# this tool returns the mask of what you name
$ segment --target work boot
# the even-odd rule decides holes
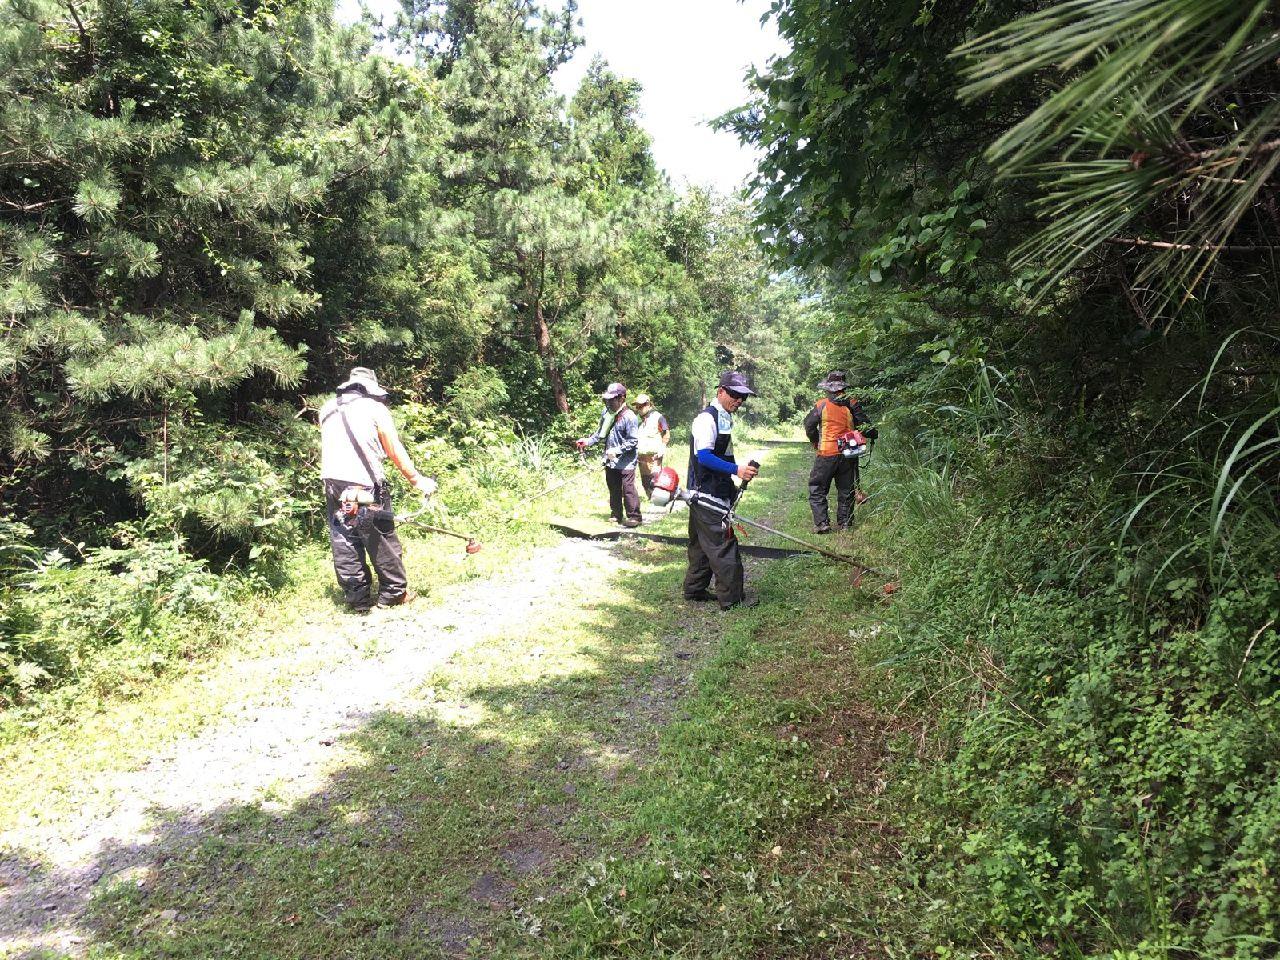
[[[641,520],[637,518],[628,517],[621,521],[621,525],[626,528],[635,528],[640,526],[642,522]]]
[[[829,524],[824,524],[815,527],[814,534],[823,535],[831,533],[831,528]]]
[[[396,597],[384,599],[380,597],[377,602],[377,607],[383,609],[403,605],[410,603],[415,599],[415,595],[409,591]]]
[[[717,600],[716,595],[705,589],[693,594],[686,594],[684,597],[685,600],[695,602],[708,602]]]
[[[721,612],[726,612],[736,607],[753,608],[757,606],[759,602],[758,596],[752,594],[745,594],[742,598],[728,605],[722,604],[720,607]]]

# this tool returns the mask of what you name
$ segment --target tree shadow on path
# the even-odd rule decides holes
[[[627,568],[610,598],[582,606],[571,651],[524,636],[461,652],[422,680],[416,699],[402,709],[379,711],[338,743],[357,757],[304,799],[286,803],[268,795],[251,803],[231,803],[197,816],[181,810],[153,808],[146,834],[134,843],[104,845],[84,867],[60,872],[29,850],[5,854],[12,867],[38,873],[45,890],[79,886],[82,915],[61,915],[33,902],[6,904],[8,931],[20,944],[9,956],[28,958],[91,954],[96,957],[423,958],[482,956],[496,922],[517,923],[536,936],[539,905],[599,843],[598,803],[649,756],[700,655],[719,633],[715,613],[681,608],[671,617],[683,555],[677,548],[621,545],[613,549]]]

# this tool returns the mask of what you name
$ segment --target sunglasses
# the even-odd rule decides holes
[[[747,399],[748,395],[729,390],[726,387],[726,393],[733,399],[742,402]]]

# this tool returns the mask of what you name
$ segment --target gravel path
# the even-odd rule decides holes
[[[280,811],[327,790],[335,773],[358,759],[357,748],[344,742],[377,715],[422,707],[423,687],[456,653],[502,639],[514,624],[522,626],[553,620],[552,611],[568,604],[587,606],[595,588],[618,574],[625,553],[638,545],[568,539],[533,553],[502,576],[446,588],[436,597],[359,619],[334,611],[297,631],[298,645],[285,655],[230,660],[224,668],[244,677],[245,694],[199,733],[179,740],[135,769],[90,777],[66,790],[49,809],[33,809],[24,823],[0,833],[0,959],[15,960],[60,955],[83,956],[96,938],[87,920],[95,893],[126,880],[146,883],[177,843],[199,841],[222,811],[245,805]],[[668,639],[674,657],[646,689],[627,689],[619,708],[618,742],[629,752],[644,747],[639,743],[668,721],[702,653],[716,645],[721,620],[702,606],[679,610]],[[465,955],[467,941],[479,931],[464,918],[442,915],[427,918],[437,941],[449,957]],[[514,857],[516,875],[528,859],[540,870],[561,849],[559,839],[517,836],[502,858]],[[318,666],[285,682],[271,677],[298,662]],[[791,488],[804,479],[799,473],[786,477]],[[748,560],[748,578],[760,562]],[[536,856],[520,853],[524,842]]]
[[[272,804],[284,804],[320,790],[346,756],[340,741],[377,713],[415,700],[415,688],[456,652],[498,636],[512,619],[529,618],[562,601],[566,577],[594,579],[610,567],[610,547],[585,541],[569,540],[536,552],[499,581],[478,581],[451,589],[435,606],[423,601],[356,620],[339,613],[308,630],[298,654],[326,657],[326,667],[263,699],[234,705],[225,720],[175,746],[137,770],[104,776],[80,785],[83,798],[74,815],[25,826],[20,839],[0,832],[0,956],[36,956],[41,948],[80,953],[85,939],[80,926],[90,898],[100,885],[134,875],[144,876],[156,858],[154,827],[156,809],[178,814],[180,823],[198,824],[219,807],[270,798]]]

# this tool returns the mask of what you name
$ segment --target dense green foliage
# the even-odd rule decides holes
[[[1263,957],[1277,952],[1280,892],[1280,585],[1280,294],[1275,281],[1280,154],[1276,11],[1263,0],[990,0],[775,0],[773,15],[792,49],[756,78],[758,98],[724,122],[764,151],[753,204],[669,187],[638,119],[639,87],[598,60],[570,99],[558,96],[553,78],[579,47],[572,1],[550,10],[531,0],[408,0],[388,31],[335,25],[329,0],[15,0],[0,11],[0,386],[0,705],[34,718],[75,680],[106,694],[127,692],[235,626],[237,600],[284,580],[293,548],[316,529],[315,405],[353,363],[373,365],[392,388],[408,445],[442,481],[444,507],[477,524],[539,487],[563,462],[564,441],[595,416],[599,386],[620,378],[678,419],[695,409],[718,366],[745,368],[761,391],[753,415],[786,422],[809,402],[815,364],[844,368],[905,451],[880,478],[872,543],[902,566],[903,589],[870,649],[882,658],[884,705],[911,705],[929,731],[901,760],[896,798],[913,817],[893,895],[926,907],[895,917],[889,943],[952,954]],[[746,781],[763,814],[736,834],[676,836],[669,851],[680,861],[744,856],[778,800],[734,762],[799,771],[799,751],[761,738],[681,780],[681,805],[712,822]],[[580,922],[603,951],[623,931],[638,956],[658,934],[681,943],[698,910],[661,902],[674,876],[639,861],[624,868],[631,904],[589,898]],[[773,896],[736,944],[748,950],[777,906]]]
[[[921,915],[919,937],[952,948],[1122,956],[1273,956],[1280,827],[1276,789],[1280,732],[1280,601],[1274,561],[1280,542],[1280,388],[1275,349],[1280,330],[1272,251],[1277,232],[1275,14],[1270,4],[1159,0],[963,4],[781,0],[776,18],[795,48],[758,79],[759,100],[728,121],[767,151],[758,185],[761,225],[775,254],[827,283],[838,319],[826,340],[833,365],[844,365],[924,459],[914,482],[884,492],[904,496],[895,545],[910,562],[889,648],[897,678],[927,712],[942,708],[933,743],[939,763],[923,765],[917,777],[922,835],[914,845],[916,890],[945,906]]]
[[[408,417],[465,452],[459,469],[491,469],[500,444],[516,434],[569,437],[596,414],[600,385],[616,378],[651,394],[675,417],[693,410],[720,362],[756,370],[773,415],[793,412],[815,310],[793,284],[772,280],[752,242],[748,208],[696,191],[677,197],[655,166],[637,117],[638,87],[597,61],[567,103],[551,79],[577,47],[572,4],[556,12],[519,0],[410,4],[387,40],[417,54],[411,66],[380,53],[372,28],[335,25],[329,0],[224,0],[61,3],[23,0],[0,9],[0,316],[0,382],[10,400],[0,414],[0,477],[3,614],[0,620],[0,704],[14,704],[81,672],[76,663],[131,643],[161,664],[180,629],[156,616],[202,620],[240,591],[279,583],[291,548],[316,527],[316,435],[308,414],[354,363],[369,365],[413,408]],[[97,580],[118,575],[150,584],[126,613]],[[414,430],[419,452],[443,452]],[[208,589],[199,609],[180,599]]]

